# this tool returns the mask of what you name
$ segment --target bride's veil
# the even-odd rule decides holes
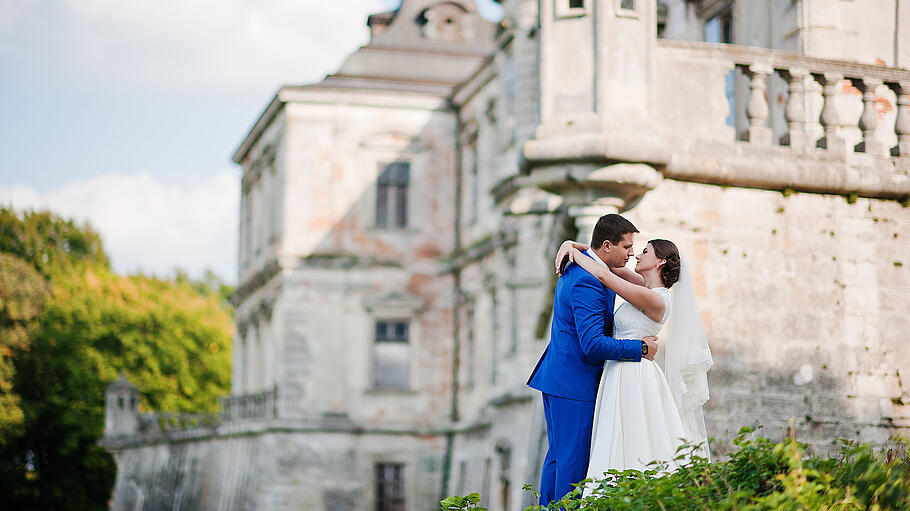
[[[671,308],[670,315],[662,344],[665,348],[658,351],[658,357],[664,352],[662,365],[683,423],[687,441],[691,443],[702,443],[703,447],[695,452],[710,459],[704,417],[702,407],[709,397],[707,378],[707,371],[713,366],[713,361],[702,322],[699,314],[693,289],[691,273],[687,258],[681,256],[680,280],[671,287]]]

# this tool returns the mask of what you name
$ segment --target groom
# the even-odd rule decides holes
[[[652,360],[657,351],[656,337],[639,340],[612,339],[613,323],[614,292],[606,288],[593,276],[577,265],[568,265],[556,284],[551,331],[549,344],[530,377],[528,385],[542,393],[548,440],[548,450],[543,466],[540,485],[540,505],[545,506],[569,493],[577,483],[586,477],[595,402],[604,361],[613,360],[638,362],[644,357]],[[584,254],[611,268],[622,268],[632,255],[634,233],[639,232],[631,222],[616,213],[600,217],[593,231],[591,248]]]

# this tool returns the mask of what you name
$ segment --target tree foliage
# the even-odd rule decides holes
[[[231,309],[225,298],[231,290],[211,274],[206,281],[195,282],[184,275],[169,280],[139,275],[122,277],[113,273],[96,232],[47,212],[19,214],[0,208],[0,249],[21,268],[29,266],[44,282],[47,289],[41,310],[31,321],[26,340],[10,350],[13,370],[11,392],[4,390],[2,396],[17,400],[21,415],[18,430],[6,433],[0,446],[0,509],[106,509],[116,471],[111,456],[96,444],[104,432],[104,388],[122,372],[143,391],[141,408],[165,411],[210,411],[216,409],[218,397],[229,392],[230,363]]]
[[[14,372],[13,357],[14,350],[23,350],[28,348],[31,334],[36,320],[44,305],[47,289],[46,281],[27,263],[15,257],[0,252],[0,444],[17,432],[24,419],[19,398],[12,390]]]

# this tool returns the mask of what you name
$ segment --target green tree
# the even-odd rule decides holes
[[[29,346],[30,335],[37,317],[42,310],[47,292],[46,282],[32,266],[16,257],[0,252],[0,444],[14,434],[23,421],[23,412],[19,405],[19,396],[14,393],[12,377],[14,373],[13,358],[14,351],[26,350]]]
[[[116,470],[111,456],[96,444],[104,432],[104,389],[122,370],[143,392],[140,408],[167,411],[214,411],[218,397],[229,392],[231,312],[219,290],[187,279],[168,280],[145,276],[119,276],[111,272],[97,235],[90,228],[79,226],[48,213],[30,213],[19,216],[0,209],[0,247],[11,252],[46,276],[50,290],[42,312],[37,317],[27,350],[14,350],[13,392],[17,395],[23,415],[21,430],[0,447],[0,509],[106,509]]]

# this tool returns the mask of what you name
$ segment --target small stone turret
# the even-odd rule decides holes
[[[139,415],[138,406],[140,394],[139,389],[127,380],[125,374],[121,373],[119,378],[107,387],[105,393],[105,437],[125,436],[136,434],[139,428]]]

